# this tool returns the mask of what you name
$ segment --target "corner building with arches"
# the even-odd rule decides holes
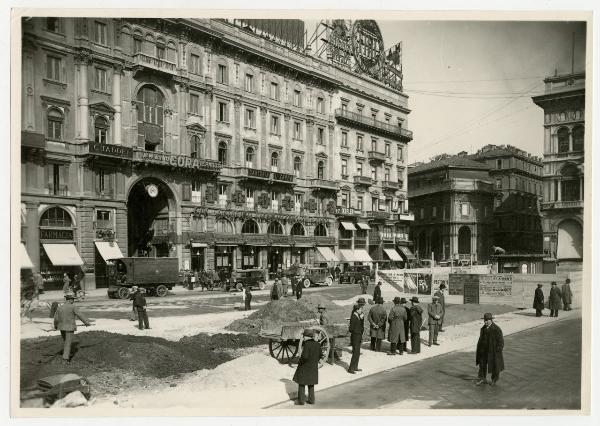
[[[178,257],[181,269],[228,269],[268,268],[271,273],[295,263],[368,262],[409,254],[408,226],[413,218],[405,196],[407,145],[413,138],[407,127],[408,97],[402,92],[399,50],[383,52],[383,40],[375,21],[335,22],[337,42],[330,44],[336,55],[324,55],[322,47],[305,45],[302,21],[282,21],[271,27],[268,20],[60,18],[25,18],[22,27],[21,240],[34,265],[52,289],[62,286],[62,273],[84,268],[87,288],[106,286],[106,261],[117,256]],[[365,33],[379,42],[365,41]]]

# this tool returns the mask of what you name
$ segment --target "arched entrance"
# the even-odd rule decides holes
[[[431,250],[434,254],[435,260],[438,261],[442,260],[442,245],[440,233],[438,230],[434,230],[431,235]]]
[[[168,257],[173,242],[172,237],[176,232],[176,223],[174,218],[176,213],[176,205],[173,193],[167,184],[156,178],[143,178],[132,186],[128,198],[128,256],[158,257]]]
[[[458,238],[458,254],[471,254],[471,229],[467,226],[463,226],[459,229]]]
[[[557,259],[582,259],[583,255],[583,233],[581,224],[574,220],[569,219],[561,222],[558,227],[557,255]]]

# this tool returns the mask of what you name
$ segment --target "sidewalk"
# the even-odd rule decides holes
[[[90,401],[94,407],[107,407],[138,408],[147,410],[158,409],[177,409],[180,414],[192,409],[202,409],[204,415],[222,413],[222,408],[253,410],[277,406],[281,408],[290,408],[296,395],[297,386],[292,380],[296,366],[291,367],[279,363],[265,351],[264,353],[259,352],[244,356],[223,364],[212,370],[201,370],[179,379],[165,380],[164,387],[152,390],[146,389],[128,392],[129,393]],[[364,343],[359,367],[364,370],[354,375],[347,374],[346,370],[351,356],[349,348],[345,348],[342,357],[342,361],[332,366],[327,364],[319,370],[319,391],[387,370],[455,351],[474,351],[482,321],[475,321],[446,328],[445,332],[440,334],[440,346],[428,347],[423,344],[421,353],[416,355],[390,356],[368,350],[368,342]],[[558,318],[543,317],[538,319],[531,308],[497,316],[495,321],[502,329],[505,336],[554,322],[581,317],[580,309],[567,312],[561,311]],[[427,340],[427,332],[421,332],[422,339]],[[383,349],[387,349],[389,344],[385,343]]]

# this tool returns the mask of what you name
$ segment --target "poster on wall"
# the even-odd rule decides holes
[[[448,273],[444,274],[434,273],[433,276],[432,281],[431,292],[432,296],[434,293],[440,289],[440,285],[444,283],[445,287],[444,294],[448,294],[449,288],[449,275]]]
[[[430,295],[431,293],[432,275],[429,273],[406,273],[405,276],[405,281],[411,281],[413,289],[414,288],[416,287],[416,292],[423,295]],[[415,290],[411,291],[415,293]]]

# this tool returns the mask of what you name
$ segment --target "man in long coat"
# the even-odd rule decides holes
[[[63,342],[63,353],[62,357],[64,362],[70,363],[71,352],[71,348],[74,338],[74,334],[77,328],[76,321],[77,318],[81,320],[86,326],[90,326],[91,323],[87,317],[82,313],[78,309],[74,304],[75,300],[75,296],[69,293],[65,295],[66,302],[58,307],[54,315],[54,329],[60,331]]]
[[[410,313],[411,307],[410,305],[404,297],[403,296],[400,300],[400,304],[405,310],[407,317],[407,318],[404,322],[404,332],[406,341],[402,344],[402,347],[403,351],[408,352],[407,343],[409,339],[410,333]]]
[[[553,281],[551,284],[551,288],[549,298],[549,302],[550,316],[558,317],[558,311],[561,307],[562,298],[562,294],[560,290],[557,286],[557,283]]]
[[[491,313],[486,313],[484,316],[484,325],[481,329],[476,351],[476,363],[479,367],[478,380],[476,384],[480,385],[487,382],[486,377],[487,373],[491,373],[491,385],[495,385],[499,378],[500,372],[504,370],[503,352],[504,343],[502,331],[493,321],[493,317]]]
[[[360,355],[360,349],[362,341],[362,336],[364,332],[364,318],[363,307],[365,304],[365,299],[361,297],[353,307],[353,309],[350,320],[349,330],[352,349],[352,356],[348,370],[349,373],[354,374],[358,371],[362,371],[358,366]]]
[[[432,299],[432,303],[428,307],[428,314],[429,336],[429,346],[436,345],[440,345],[437,341],[438,337],[439,326],[443,313],[442,308],[439,302],[439,297],[433,295]]]
[[[420,332],[423,322],[422,313],[423,315],[423,310],[419,304],[419,299],[415,296],[411,297],[412,306],[410,312],[410,321],[411,343],[411,353],[416,354],[420,353]]]
[[[390,341],[390,350],[389,355],[396,355],[396,349],[398,349],[401,356],[403,353],[403,345],[406,341],[404,323],[408,320],[405,308],[400,305],[401,301],[400,297],[395,297],[393,301],[394,305],[391,309],[388,316],[389,330],[388,340]]]
[[[370,350],[380,352],[381,350],[382,341],[385,337],[387,314],[383,305],[383,299],[380,297],[374,301],[377,303],[369,310],[368,319],[370,326],[370,335],[371,339]]]
[[[571,310],[572,296],[572,292],[570,286],[570,282],[571,282],[569,278],[567,278],[565,282],[562,286],[561,292],[563,301],[563,308],[566,312]]]
[[[298,404],[303,406],[306,402],[314,405],[315,401],[314,385],[318,384],[318,365],[321,354],[321,347],[319,343],[313,340],[314,335],[314,331],[310,329],[305,329],[303,333],[304,342],[297,369],[293,377],[293,381],[298,383]],[[308,400],[306,400],[305,387],[308,386]]]
[[[446,287],[444,283],[441,283],[439,289],[435,292],[434,292],[433,296],[437,296],[439,299],[439,304],[441,305],[442,309],[442,313],[441,318],[439,322],[439,327],[438,331],[443,333],[443,324],[445,313],[445,299],[444,290]]]
[[[542,284],[538,284],[534,294],[533,308],[536,310],[536,317],[541,317],[542,315],[542,311],[544,308],[544,295],[542,289]]]
[[[141,330],[150,329],[148,317],[146,308],[147,304],[145,297],[139,288],[133,295],[133,305],[137,312],[138,318],[138,328]]]
[[[377,303],[377,300],[382,297],[381,286],[382,282],[380,280],[376,285],[374,289],[373,298],[374,302]]]

